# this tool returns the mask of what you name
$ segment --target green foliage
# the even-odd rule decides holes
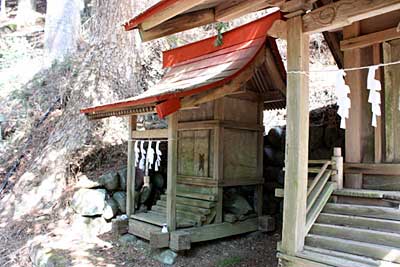
[[[214,46],[221,46],[223,43],[223,35],[222,33],[228,29],[228,24],[223,22],[218,22],[217,24],[216,22],[217,36],[217,37],[215,41]]]
[[[242,260],[241,257],[237,256],[234,256],[234,257],[223,259],[219,261],[218,260],[217,267],[226,267],[231,266],[238,263]]]

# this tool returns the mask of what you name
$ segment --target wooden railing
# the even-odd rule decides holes
[[[343,184],[343,159],[340,148],[335,148],[333,157],[329,160],[322,161],[320,160],[310,160],[309,165],[314,165],[320,166],[322,163],[322,166],[318,168],[313,167],[309,168],[309,172],[313,173],[317,173],[314,179],[309,183],[307,193],[307,199],[306,212],[307,210],[306,221],[305,234],[307,234],[324,207],[330,198],[332,194],[335,189],[341,189]]]

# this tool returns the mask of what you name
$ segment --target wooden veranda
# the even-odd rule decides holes
[[[272,7],[279,7],[283,17],[275,22],[267,32],[270,36],[287,40],[287,71],[286,90],[287,124],[285,174],[285,189],[276,193],[284,198],[282,242],[277,246],[280,266],[367,266],[400,266],[400,212],[399,208],[400,192],[400,113],[399,109],[400,67],[396,65],[381,68],[375,78],[381,81],[384,86],[381,95],[382,116],[378,118],[376,129],[371,126],[371,112],[366,85],[367,70],[355,70],[347,73],[346,82],[350,87],[351,108],[347,124],[344,153],[343,158],[339,148],[335,149],[331,160],[308,161],[309,123],[309,81],[308,77],[310,56],[309,52],[310,34],[323,33],[339,68],[354,68],[392,62],[400,60],[400,0],[340,0],[336,1],[318,0],[254,0],[250,1],[194,0],[163,0],[124,25],[126,30],[138,29],[144,42],[214,22],[227,21],[252,12]],[[312,172],[316,173],[313,180],[308,178]],[[124,111],[126,116],[135,112]],[[171,196],[177,192],[167,191]]]

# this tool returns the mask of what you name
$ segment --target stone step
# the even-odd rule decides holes
[[[342,267],[356,266],[360,266],[364,265],[369,266],[380,267],[384,266],[389,267],[400,267],[400,264],[379,260],[373,259],[366,256],[361,256],[355,255],[348,253],[324,249],[313,247],[305,246],[304,251],[308,253],[316,253],[318,257],[314,257],[314,259],[319,262],[329,264],[333,263],[337,266],[341,267],[343,262],[340,260],[347,260],[351,261],[356,262],[356,264],[348,265],[348,261],[344,263],[347,264]]]
[[[337,196],[358,197],[367,198],[384,199],[388,196],[396,196],[400,197],[400,192],[398,191],[385,191],[379,190],[359,189],[350,189],[347,188],[343,189],[335,190],[333,194]]]
[[[335,225],[342,226],[347,226],[365,229],[377,230],[378,231],[397,233],[400,233],[400,221],[371,218],[355,216],[347,215],[335,214],[325,213],[321,213],[318,218],[316,222],[318,223]]]
[[[332,237],[368,243],[387,246],[391,247],[400,248],[400,234],[393,233],[389,234],[387,232],[365,229],[325,224],[317,223],[313,225],[310,231],[310,234]]]
[[[367,256],[374,259],[387,261],[389,262],[400,263],[400,250],[396,248],[392,247],[374,244],[356,241],[318,235],[310,234],[306,236],[305,245],[313,247],[336,251],[345,253],[350,252],[355,255],[362,256]]]
[[[345,204],[327,203],[323,210],[323,213],[339,214],[346,215],[350,215],[363,217],[374,218],[394,220],[400,220],[400,209],[391,208],[376,206],[357,205],[349,204]]]

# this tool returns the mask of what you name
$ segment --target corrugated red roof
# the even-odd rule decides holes
[[[92,107],[81,110],[82,113],[93,113],[104,112],[128,107],[132,107],[141,105],[156,104],[169,99],[174,99],[196,94],[222,85],[232,80],[238,75],[251,63],[265,43],[268,29],[270,28],[274,21],[281,18],[281,14],[277,12],[223,34],[223,46],[214,47],[215,37],[210,38],[175,49],[163,52],[164,66],[170,68],[158,84],[138,96],[109,104]]]

